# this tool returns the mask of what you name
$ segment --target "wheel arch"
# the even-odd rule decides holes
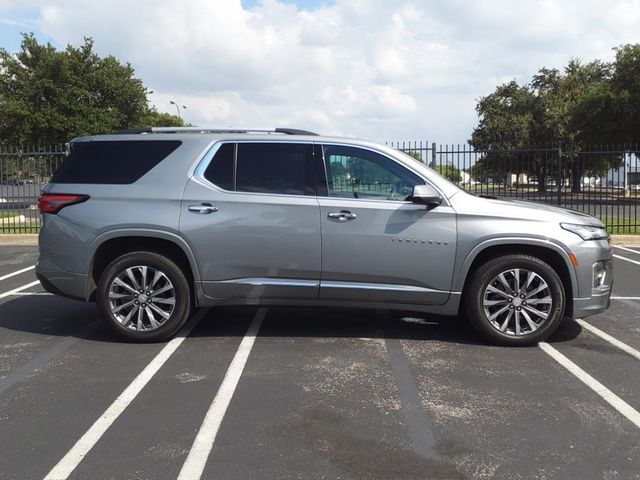
[[[459,282],[463,297],[472,273],[476,267],[494,258],[505,255],[514,254],[525,254],[541,259],[550,265],[558,274],[564,287],[566,298],[566,316],[572,316],[573,298],[577,297],[577,279],[575,270],[567,252],[560,246],[551,242],[528,239],[520,239],[512,238],[510,239],[490,240],[477,245],[466,257],[462,266]]]
[[[173,260],[182,268],[191,284],[199,280],[199,274],[193,253],[186,242],[180,236],[170,233],[145,230],[111,232],[96,239],[93,245],[93,254],[91,260],[87,282],[86,295],[86,300],[93,300],[100,276],[104,270],[115,258],[130,252],[140,250],[149,251],[165,255]]]

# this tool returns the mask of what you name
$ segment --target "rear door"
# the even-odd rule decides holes
[[[328,197],[319,198],[322,230],[322,273],[320,299],[426,304],[437,305],[447,302],[451,285],[456,245],[456,222],[454,210],[445,204],[428,211],[424,205],[413,204],[410,199],[415,185],[424,184],[425,180],[394,159],[368,149],[339,145],[323,145],[323,151],[328,184]]]
[[[181,232],[191,245],[199,266],[205,292],[209,296],[217,298],[276,299],[317,299],[321,266],[321,239],[318,201],[316,197],[313,144],[280,142],[240,142],[215,145],[212,161],[201,164],[187,186],[183,198],[180,225]]]

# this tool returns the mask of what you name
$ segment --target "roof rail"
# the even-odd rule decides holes
[[[148,127],[144,127],[140,128],[133,128],[117,130],[110,133],[112,134],[134,134],[151,133],[152,129]]]
[[[291,135],[305,135],[318,136],[318,134],[316,133],[304,130],[291,128],[276,128],[275,131],[277,133],[281,133]]]
[[[255,128],[237,128],[193,127],[152,127],[151,130],[154,133],[178,133],[182,132],[205,133],[275,133],[291,135],[312,135],[317,136],[318,134],[304,130],[289,128],[277,128],[273,129]]]
[[[145,127],[143,128],[133,128],[114,131],[112,134],[134,134],[157,133],[245,133],[262,133],[273,134],[273,133],[289,135],[306,135],[317,136],[318,134],[304,130],[291,128],[277,128],[273,129],[251,128],[223,128],[201,127]]]

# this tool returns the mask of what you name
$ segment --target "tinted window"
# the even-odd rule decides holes
[[[270,143],[240,143],[238,146],[236,172],[236,190],[248,192],[302,195],[315,195],[312,145],[300,144]]]
[[[364,199],[394,200],[403,201],[410,199],[415,185],[425,184],[421,178],[398,163],[384,156],[371,151],[352,147],[338,146],[324,146],[324,156],[327,167],[327,176],[329,191],[329,196],[338,197]]]
[[[229,143],[231,144],[223,144],[217,151],[204,173],[204,176],[207,180],[223,189],[230,190],[234,190],[233,169],[235,149],[235,144]]]
[[[181,141],[144,141],[103,141],[77,142],[72,144],[70,153],[51,179],[52,183],[118,184],[130,184],[136,181],[148,172],[181,145]]]

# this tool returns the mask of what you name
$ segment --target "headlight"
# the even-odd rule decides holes
[[[593,240],[608,239],[608,234],[606,228],[594,226],[573,224],[561,223],[561,227],[566,230],[574,233],[579,236],[584,240]]]

